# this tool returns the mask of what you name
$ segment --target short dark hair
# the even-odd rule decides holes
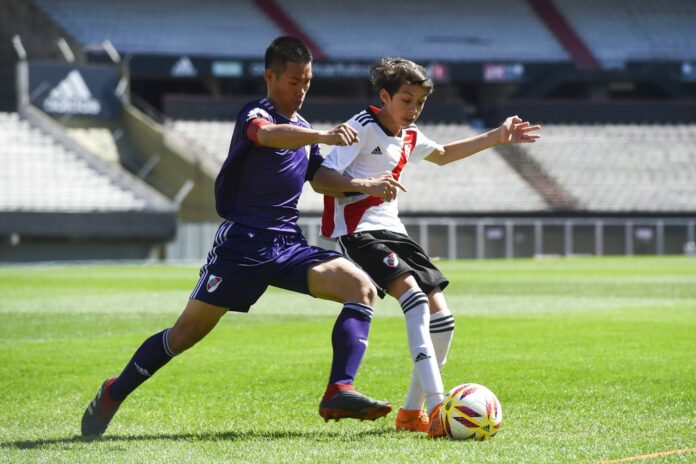
[[[277,73],[284,71],[288,62],[300,63],[302,64],[311,62],[313,58],[309,49],[303,41],[293,36],[280,36],[273,40],[266,50],[265,55],[265,69],[272,69]]]
[[[392,97],[403,84],[422,85],[427,91],[428,96],[432,92],[434,85],[432,80],[428,75],[426,69],[412,61],[401,58],[384,58],[372,64],[370,72],[370,77],[372,84],[376,90],[385,89]]]

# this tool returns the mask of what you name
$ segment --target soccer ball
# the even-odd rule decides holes
[[[464,440],[468,439],[483,440],[489,439],[501,429],[502,423],[502,410],[499,400],[490,390],[479,384],[469,383],[456,386],[448,392],[443,401],[444,405],[441,409],[441,419],[445,430],[448,436],[456,440]]]

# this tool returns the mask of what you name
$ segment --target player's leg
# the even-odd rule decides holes
[[[190,300],[173,327],[163,330],[146,339],[136,351],[119,376],[105,381],[100,388],[96,396],[88,406],[83,415],[82,422],[82,436],[100,436],[106,429],[111,419],[127,396],[173,358],[194,345],[212,330],[227,309],[215,306],[196,300]]]
[[[320,405],[320,414],[325,420],[345,418],[376,419],[389,413],[392,408],[389,403],[371,399],[355,391],[353,383],[366,349],[373,308],[377,295],[376,289],[366,274],[344,258],[337,258],[310,266],[307,275],[309,293],[316,297],[343,303],[343,307],[334,325],[332,336],[333,357],[330,377],[328,385]]]
[[[373,309],[377,294],[374,286],[366,275],[351,263],[344,258],[339,258],[311,266],[308,270],[308,284],[310,293],[315,297],[343,303],[343,307],[335,323],[332,334],[332,344],[334,352],[329,384],[352,385],[366,349]]]
[[[454,329],[454,319],[446,304],[441,288],[435,287],[429,294],[429,299],[432,311],[431,310],[430,333],[435,347],[439,369],[441,372],[446,361]],[[445,435],[444,427],[440,415],[440,410],[443,404],[440,404],[431,412],[428,433],[431,437],[440,437]]]
[[[430,309],[430,316],[429,331],[435,352],[439,370],[441,373],[445,365],[452,338],[455,325],[454,318],[447,305],[443,292],[438,287],[429,293],[428,297]],[[425,394],[418,375],[414,368],[409,387],[403,407],[404,412],[403,415],[405,420],[410,419],[413,421],[417,415],[415,411],[420,411],[425,401]]]
[[[422,410],[424,400],[426,404],[428,416],[440,403],[445,395],[433,345],[428,331],[430,316],[428,298],[422,291],[413,275],[409,273],[399,275],[388,283],[386,287],[387,292],[399,301],[405,316],[409,350],[414,364],[412,378],[417,380],[419,397],[413,402],[409,397],[397,415],[396,426],[398,430],[426,431],[428,421]]]
[[[441,373],[446,362],[453,335],[455,325],[454,318],[447,305],[443,292],[438,287],[429,293],[428,297],[430,309],[430,317],[429,330],[436,356],[439,369]],[[409,389],[407,395],[404,408],[411,409],[420,409],[424,403],[425,397],[418,376],[414,370]]]
[[[455,327],[455,323],[453,315],[449,309],[443,293],[439,288],[431,290],[428,296],[430,307],[430,327],[429,325],[430,334],[436,354],[439,370],[442,371],[446,362],[452,339]]]
[[[112,400],[119,402],[123,401],[127,396],[173,358],[191,347],[209,333],[223,315],[227,312],[226,308],[214,306],[198,300],[191,299],[174,325],[148,338],[136,351],[124,369],[111,386],[109,395]]]
[[[427,295],[434,289],[444,289],[448,283],[447,279],[430,260],[422,248],[405,234],[382,230],[342,237],[339,242],[347,256],[365,269],[380,287],[386,289],[399,300],[407,318],[407,328],[412,359],[422,361],[414,362],[413,378],[418,380],[418,390],[415,395],[408,395],[416,401],[408,401],[397,416],[397,429],[402,419],[415,419],[416,424],[422,417],[421,409],[425,398],[421,384],[423,379],[434,380],[434,385],[425,385],[430,396],[427,402],[431,417],[435,416],[444,393],[434,350],[429,332],[429,301]],[[416,284],[409,280],[404,280],[406,275],[414,277]],[[421,353],[424,347],[428,347],[430,351]],[[405,428],[412,431],[417,429]]]

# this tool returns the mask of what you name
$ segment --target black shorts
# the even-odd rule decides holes
[[[357,233],[340,237],[338,242],[344,254],[352,261],[362,268],[372,279],[380,289],[380,296],[384,296],[384,290],[392,280],[401,275],[411,273],[424,293],[428,294],[434,289],[438,288],[442,290],[449,284],[448,280],[430,260],[422,248],[406,235],[385,230],[377,230]]]

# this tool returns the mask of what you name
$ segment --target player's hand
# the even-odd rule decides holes
[[[542,136],[541,135],[533,132],[541,130],[541,125],[532,125],[527,121],[523,120],[517,116],[513,116],[507,118],[503,124],[498,129],[500,136],[499,143],[504,144],[529,143],[533,143]]]
[[[386,201],[391,201],[397,198],[397,190],[407,191],[403,185],[393,178],[391,174],[386,174],[376,178],[369,178],[364,180],[364,188],[362,193],[379,198]]]
[[[320,138],[319,142],[329,145],[348,146],[358,142],[359,140],[357,131],[354,128],[347,124],[343,123],[327,131],[322,131],[320,134]]]

